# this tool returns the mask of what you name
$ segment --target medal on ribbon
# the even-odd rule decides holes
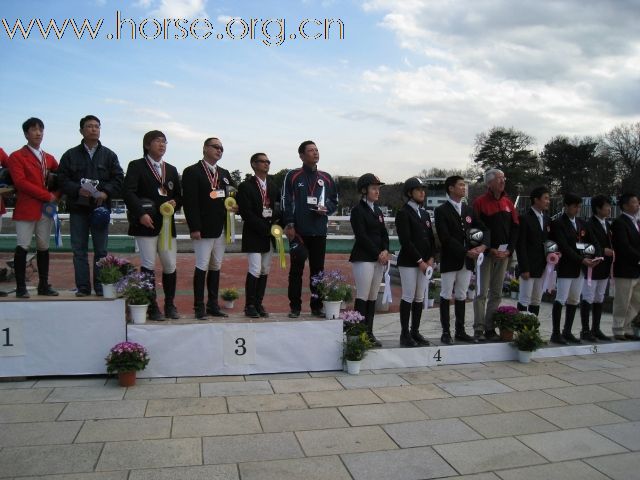
[[[276,246],[278,253],[281,268],[286,270],[286,263],[283,238],[282,239],[283,231],[281,225],[273,224],[270,233],[275,238]]]
[[[61,234],[61,221],[58,215],[56,203],[49,202],[43,204],[42,210],[42,214],[49,218],[53,220],[55,227],[55,243],[57,247],[62,247],[63,245]]]
[[[227,215],[225,233],[226,243],[229,244],[233,243],[235,240],[235,213],[231,210],[238,205],[234,197],[229,196],[224,201],[225,208],[227,209]]]

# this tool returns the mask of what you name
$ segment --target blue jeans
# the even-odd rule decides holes
[[[82,213],[70,213],[70,229],[71,245],[73,253],[73,258],[76,287],[78,291],[91,294],[91,284],[90,271],[88,261],[88,242],[89,234],[91,234],[94,253],[93,284],[96,293],[102,293],[102,286],[98,280],[98,270],[95,263],[107,255],[108,229],[108,224],[104,227],[97,227],[90,225],[90,215]]]

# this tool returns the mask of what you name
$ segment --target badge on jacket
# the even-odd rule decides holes
[[[466,218],[465,219],[468,224],[471,224],[472,222],[472,220],[470,216],[466,216]]]

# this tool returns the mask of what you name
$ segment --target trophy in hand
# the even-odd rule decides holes
[[[83,206],[90,206],[90,199],[100,197],[100,192],[96,189],[99,184],[99,180],[88,179],[83,177],[80,181],[81,189],[89,193],[88,197],[84,195],[79,195],[78,199],[77,204]]]
[[[318,179],[317,183],[320,188],[320,192],[318,197],[317,204],[313,208],[317,213],[322,214],[326,214],[327,210],[325,203],[325,187],[323,179]]]

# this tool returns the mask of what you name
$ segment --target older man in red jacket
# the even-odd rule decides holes
[[[43,205],[57,200],[56,196],[47,186],[53,172],[57,170],[59,164],[54,157],[42,150],[41,145],[44,134],[44,124],[39,118],[30,118],[23,123],[22,128],[28,144],[12,153],[9,158],[9,169],[16,191],[16,204],[13,214],[13,219],[16,226],[16,246],[14,258],[14,266],[16,282],[16,298],[29,298],[25,277],[27,253],[34,233],[36,237],[37,265],[39,276],[38,295],[57,296],[58,292],[52,289],[48,282],[49,260],[49,239],[53,222],[51,218],[43,213]]]

